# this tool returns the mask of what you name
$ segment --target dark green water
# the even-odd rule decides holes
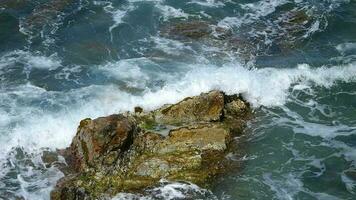
[[[259,1],[239,0],[131,0],[103,1],[81,0],[0,0],[0,199],[49,199],[49,193],[58,179],[64,176],[55,166],[46,166],[41,158],[44,151],[68,147],[80,120],[89,117],[93,118],[132,109],[138,105],[148,109],[154,109],[166,103],[174,103],[185,97],[216,89],[222,90],[230,94],[239,93],[254,106],[255,117],[248,125],[244,135],[237,139],[239,145],[236,153],[227,156],[241,166],[216,180],[208,190],[186,183],[164,183],[141,194],[118,194],[117,199],[351,199],[356,198],[356,0],[263,0]]]

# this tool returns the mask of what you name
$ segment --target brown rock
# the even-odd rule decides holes
[[[189,151],[196,150],[202,152],[206,150],[213,151],[225,151],[229,142],[230,138],[230,134],[229,130],[224,129],[220,124],[213,124],[215,125],[207,124],[203,124],[196,126],[184,127],[172,130],[166,140],[159,144],[156,148],[156,152],[160,154],[179,152]]]
[[[111,165],[118,159],[121,153],[129,149],[133,141],[134,136],[136,135],[138,131],[133,118],[128,118],[121,115],[112,115],[108,117],[102,117],[94,120],[86,119],[81,121],[76,135],[73,139],[70,150],[74,156],[74,165],[77,170],[81,170],[90,167],[97,167],[103,165]]]
[[[46,167],[49,167],[56,162],[58,162],[58,153],[50,151],[43,151],[41,158],[42,158],[43,163],[45,163]]]
[[[204,93],[199,96],[187,98],[180,102],[176,104],[167,106],[159,110],[155,111],[155,119],[156,123],[177,125],[182,124],[189,123],[206,122],[219,121],[223,113],[224,103],[224,93],[217,91],[213,91],[209,93]]]

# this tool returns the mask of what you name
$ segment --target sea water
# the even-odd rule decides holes
[[[193,0],[132,0],[104,1],[82,0],[2,0],[0,7],[0,199],[49,199],[50,192],[63,174],[55,165],[47,166],[42,159],[43,152],[68,147],[80,120],[88,117],[92,118],[132,110],[137,105],[149,111],[168,103],[174,103],[186,97],[217,89],[229,94],[240,94],[253,106],[254,116],[241,136],[235,139],[242,143],[238,150],[239,155],[229,154],[228,158],[240,163],[242,167],[216,179],[210,188],[201,188],[191,183],[161,181],[158,187],[148,189],[142,194],[119,193],[113,199],[349,199],[356,199],[356,1],[352,0]],[[214,42],[198,39],[180,39],[164,34],[166,30],[178,23],[190,23],[204,20],[213,29],[228,30],[233,40],[218,39]],[[219,37],[219,32],[212,32],[209,37]]]

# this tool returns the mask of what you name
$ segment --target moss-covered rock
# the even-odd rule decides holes
[[[162,179],[173,181],[187,181],[203,186],[212,178],[224,172],[227,163],[225,157],[229,150],[230,142],[236,126],[242,127],[251,112],[248,105],[237,96],[228,96],[219,91],[214,91],[194,97],[187,98],[177,104],[169,105],[151,112],[144,112],[142,108],[137,112],[98,118],[94,120],[86,119],[81,122],[71,146],[66,152],[71,167],[75,169],[75,172],[61,179],[51,194],[51,199],[95,199],[114,196],[117,192],[126,192],[139,191],[145,188],[155,186]],[[168,134],[163,135],[155,131],[152,127],[166,124]]]

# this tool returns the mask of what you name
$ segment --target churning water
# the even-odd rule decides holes
[[[161,186],[147,190],[144,194],[118,194],[114,199],[337,199],[356,199],[356,0],[214,0],[114,0],[110,1],[74,0],[0,0],[0,199],[49,199],[49,194],[58,179],[64,175],[56,168],[63,160],[53,165],[46,165],[41,158],[44,152],[67,147],[70,143],[80,120],[131,110],[138,105],[146,109],[154,109],[166,103],[173,103],[185,97],[195,95],[214,89],[219,89],[229,94],[240,93],[254,108],[255,116],[240,139],[243,143],[242,155],[228,155],[232,159],[242,163],[243,168],[217,179],[211,188],[203,189],[188,183],[172,183],[162,180]],[[182,38],[178,29],[171,28],[185,23],[191,24],[206,35],[202,38]]]

